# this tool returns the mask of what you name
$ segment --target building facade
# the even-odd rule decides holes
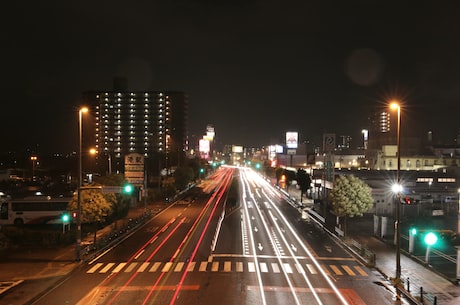
[[[124,90],[116,90],[112,91],[89,91],[84,93],[84,99],[91,108],[95,119],[94,131],[95,145],[100,159],[108,158],[108,172],[113,165],[114,172],[122,170],[125,155],[132,153],[138,153],[147,158],[155,156],[163,156],[167,166],[178,165],[180,159],[188,148],[187,136],[188,114],[188,96],[182,92],[155,91],[135,92]]]

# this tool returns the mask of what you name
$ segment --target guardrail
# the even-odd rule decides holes
[[[85,243],[81,250],[81,256],[79,257],[84,257],[84,260],[88,260],[93,258],[99,253],[109,248],[115,244],[119,242],[130,233],[146,223],[150,219],[153,214],[151,210],[146,210],[143,214],[135,218],[131,218],[127,220],[120,226],[115,221],[111,226],[111,230],[97,238],[95,244],[92,240]]]

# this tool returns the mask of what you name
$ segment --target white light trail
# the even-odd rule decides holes
[[[276,243],[273,239],[272,235],[270,233],[270,229],[267,223],[266,222],[262,212],[258,204],[256,204],[255,204],[256,210],[259,215],[262,222],[265,230],[272,244],[274,251],[275,249],[276,258],[281,267],[282,266],[283,266],[282,270],[285,278],[290,288],[291,293],[295,301],[295,304],[301,305],[302,303],[297,295],[296,290],[291,281],[291,280],[288,275],[288,271],[282,261],[282,256],[278,248],[277,246],[276,248]],[[256,200],[254,196],[251,192],[249,192],[250,196],[254,202],[256,203]],[[247,184],[247,179],[245,179],[245,180]]]
[[[252,234],[252,230],[248,230],[250,236],[251,244],[252,251],[255,264],[257,277],[259,285],[259,291],[261,296],[262,304],[265,305],[267,304],[263,284],[262,278],[257,255],[256,250],[253,233]],[[244,203],[244,212],[246,217],[246,221],[249,225],[245,226],[247,227],[251,227],[251,222],[248,209],[245,201]],[[243,198],[246,198],[246,189],[244,183],[242,183],[243,187]],[[240,177],[242,178],[242,176],[240,173]]]
[[[348,303],[344,297],[321,267],[319,263],[303,242],[294,229],[287,220],[276,205],[264,191],[263,192],[272,205],[272,206],[276,211],[281,218],[283,222],[289,230],[293,235],[302,248],[309,257],[320,272],[323,277],[343,304],[348,305]],[[281,233],[281,228],[280,231]]]

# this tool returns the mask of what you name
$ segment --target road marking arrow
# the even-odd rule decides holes
[[[259,250],[262,251],[263,249],[263,247],[260,242],[258,245]]]

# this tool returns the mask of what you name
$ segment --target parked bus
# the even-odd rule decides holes
[[[31,224],[51,224],[62,223],[61,216],[67,212],[68,203],[70,202],[71,198],[52,198],[45,196],[40,198],[26,199],[4,201],[0,203],[0,225],[8,225],[12,224],[16,225]]]

